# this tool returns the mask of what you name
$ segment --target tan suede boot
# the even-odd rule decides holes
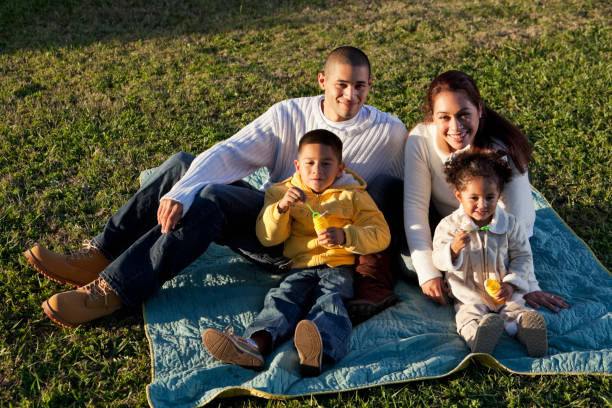
[[[41,246],[37,245],[23,253],[32,265],[46,277],[54,281],[80,287],[94,281],[98,276],[110,262],[100,251],[87,242],[86,242],[83,248],[65,255],[57,254]]]
[[[47,300],[43,302],[42,307],[47,316],[57,323],[65,327],[74,328],[81,324],[97,319],[115,312],[123,306],[119,297],[112,289],[102,278],[99,277],[87,285],[77,289],[56,294]]]

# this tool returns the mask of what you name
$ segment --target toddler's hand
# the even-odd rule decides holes
[[[451,257],[454,262],[462,249],[465,248],[470,241],[470,237],[469,234],[462,230],[458,230],[451,244]]]
[[[281,200],[280,199],[277,205],[277,208],[280,213],[284,213],[289,210],[290,206],[296,202],[300,201],[305,202],[307,197],[303,191],[296,187],[290,187],[285,194]]]
[[[514,290],[514,289],[513,285],[509,284],[510,283],[503,282],[500,289],[494,297],[497,300],[501,302],[502,301],[508,301],[512,297]]]
[[[346,238],[344,230],[341,228],[334,227],[330,227],[320,232],[322,233],[318,234],[318,243],[324,246],[329,246],[344,245],[346,242]]]

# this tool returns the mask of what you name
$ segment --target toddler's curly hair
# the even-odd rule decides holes
[[[491,178],[496,178],[500,193],[503,191],[504,187],[512,178],[512,170],[508,162],[504,153],[496,152],[472,151],[466,151],[454,155],[451,160],[447,161],[444,166],[444,172],[446,176],[446,181],[456,188],[456,190],[462,191],[469,182],[476,177]]]

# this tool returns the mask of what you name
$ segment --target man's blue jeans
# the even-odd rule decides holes
[[[93,244],[112,262],[100,275],[111,286],[126,306],[134,307],[152,295],[168,280],[172,278],[205,252],[211,242],[226,245],[255,263],[275,272],[284,271],[288,265],[288,259],[282,256],[282,245],[267,248],[260,244],[255,234],[255,223],[264,201],[264,193],[241,181],[229,185],[209,184],[199,192],[190,208],[172,232],[163,235],[157,221],[157,212],[159,201],[186,172],[195,156],[185,153],[177,153],[163,163],[137,192],[110,218],[101,234],[93,239]],[[392,236],[403,238],[401,179],[380,175],[367,187],[374,200],[384,214],[392,229]],[[398,225],[401,232],[393,231]]]
[[[344,300],[349,299],[353,296],[353,281],[354,265],[346,265],[335,267],[328,267],[324,265],[319,267],[297,269],[286,275],[277,287],[271,289],[265,297],[263,309],[245,331],[244,337],[248,338],[253,334],[260,331],[267,331],[272,337],[272,343],[277,344],[281,343],[292,337],[298,322],[303,319],[312,321],[317,327],[321,335],[323,346],[323,353],[337,362],[343,358],[347,353],[352,326],[348,313],[344,305]]]
[[[266,248],[260,244],[255,234],[255,223],[264,201],[264,193],[241,181],[228,185],[207,185],[199,192],[190,208],[173,231],[163,235],[157,221],[157,211],[161,197],[185,174],[195,156],[179,152],[163,163],[139,190],[110,218],[101,234],[94,238],[93,243],[111,262],[100,275],[119,296],[124,305],[134,307],[155,293],[164,282],[172,278],[196,259],[206,250],[211,242],[226,245],[255,262],[271,268],[282,269],[287,266],[288,259],[282,256],[282,245]]]

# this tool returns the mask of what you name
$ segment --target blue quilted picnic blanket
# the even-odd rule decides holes
[[[267,370],[258,372],[220,363],[209,355],[201,341],[201,333],[208,327],[222,330],[231,323],[239,334],[261,309],[265,293],[281,278],[269,274],[223,247],[212,245],[199,259],[162,287],[158,294],[142,305],[152,361],[152,380],[146,389],[150,405],[157,408],[202,406],[221,396],[252,395],[278,399],[306,395],[351,390],[379,385],[442,377],[464,368],[471,359],[521,374],[612,373],[612,276],[598,261],[585,244],[569,229],[538,192],[533,191],[537,216],[532,244],[536,274],[542,289],[565,296],[572,308],[555,314],[546,310],[541,311],[547,322],[549,341],[548,355],[543,358],[528,358],[522,344],[504,334],[492,355],[471,354],[462,339],[456,334],[453,308],[437,306],[425,297],[416,285],[400,281],[394,289],[400,300],[397,304],[354,328],[348,354],[342,361],[315,378],[301,378],[298,369],[298,358],[292,341],[285,342],[267,358]],[[250,182],[259,183],[263,176],[261,172],[251,177]]]

